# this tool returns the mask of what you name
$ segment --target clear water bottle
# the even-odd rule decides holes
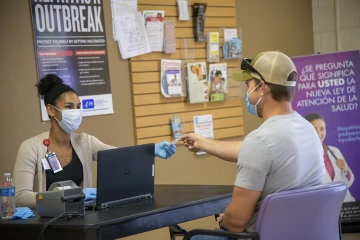
[[[4,178],[2,182],[1,189],[1,203],[2,201],[1,208],[1,219],[12,219],[13,216],[15,212],[15,187],[10,173],[4,173]]]
[[[0,217],[1,219],[2,207],[2,197],[1,192],[3,179],[1,177],[0,179]]]

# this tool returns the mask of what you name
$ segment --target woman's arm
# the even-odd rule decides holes
[[[21,144],[17,154],[13,175],[14,179],[14,182],[16,189],[15,203],[17,207],[23,207],[36,208],[36,192],[33,191],[34,187],[34,180],[35,172],[37,171],[36,167],[37,157],[34,147],[29,139]]]
[[[97,138],[93,136],[89,135],[86,136],[88,136],[91,147],[92,152],[93,160],[97,160],[97,152],[103,150],[112,149],[116,148],[116,147],[109,145],[106,144],[102,142]]]

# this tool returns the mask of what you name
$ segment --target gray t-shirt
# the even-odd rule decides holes
[[[265,121],[260,127],[250,133],[244,140],[238,155],[237,170],[238,171],[235,183],[236,186],[243,188],[262,192],[254,214],[247,228],[248,231],[254,231],[255,224],[257,213],[264,198],[271,193],[279,192],[287,190],[304,188],[324,183],[324,179],[325,169],[323,159],[323,148],[320,140],[313,126],[306,120],[296,112],[291,114],[274,116]]]

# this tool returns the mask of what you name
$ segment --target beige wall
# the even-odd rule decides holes
[[[314,22],[313,26],[314,36],[314,47],[316,53],[326,53],[339,51],[354,50],[360,49],[360,0],[312,0],[313,8],[313,16]]]
[[[0,124],[1,128],[0,149],[0,172],[12,172],[18,147],[23,140],[49,129],[49,124],[41,122],[39,102],[34,85],[37,80],[33,38],[29,0],[0,0],[0,54],[0,101],[1,111]],[[251,0],[236,0],[237,6],[238,25],[242,30],[244,52],[243,56],[250,57],[263,50],[280,50],[291,56],[313,54],[312,9],[311,0]],[[120,58],[117,46],[112,37],[110,5],[108,0],[104,4],[111,83],[115,113],[111,115],[84,118],[80,130],[96,136],[104,142],[117,146],[134,145],[132,111],[128,67],[128,62]],[[177,153],[173,158],[166,161],[156,159],[156,183],[193,184],[233,184],[236,172],[235,164],[223,162],[207,155],[196,157],[180,146]],[[168,230],[164,228],[155,231],[132,237],[129,239],[168,239]],[[183,224],[187,228],[202,227],[211,229],[213,217],[207,218]],[[256,127],[262,122],[245,112],[245,128],[246,134]]]
[[[257,0],[253,1],[237,0],[237,26],[241,28],[243,41],[243,57],[251,58],[259,52],[270,50],[279,50],[290,56],[296,56],[313,54],[313,41],[309,38],[313,37],[312,30],[311,1],[307,0]],[[247,113],[244,116],[245,133],[248,133],[261,124],[261,120]]]

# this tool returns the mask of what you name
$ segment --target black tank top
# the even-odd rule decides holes
[[[57,173],[53,173],[52,170],[46,170],[46,190],[48,190],[51,184],[55,182],[62,181],[71,180],[75,182],[79,187],[82,182],[83,182],[83,167],[81,162],[79,158],[74,149],[72,149],[72,160],[68,165],[63,168],[63,170]]]

